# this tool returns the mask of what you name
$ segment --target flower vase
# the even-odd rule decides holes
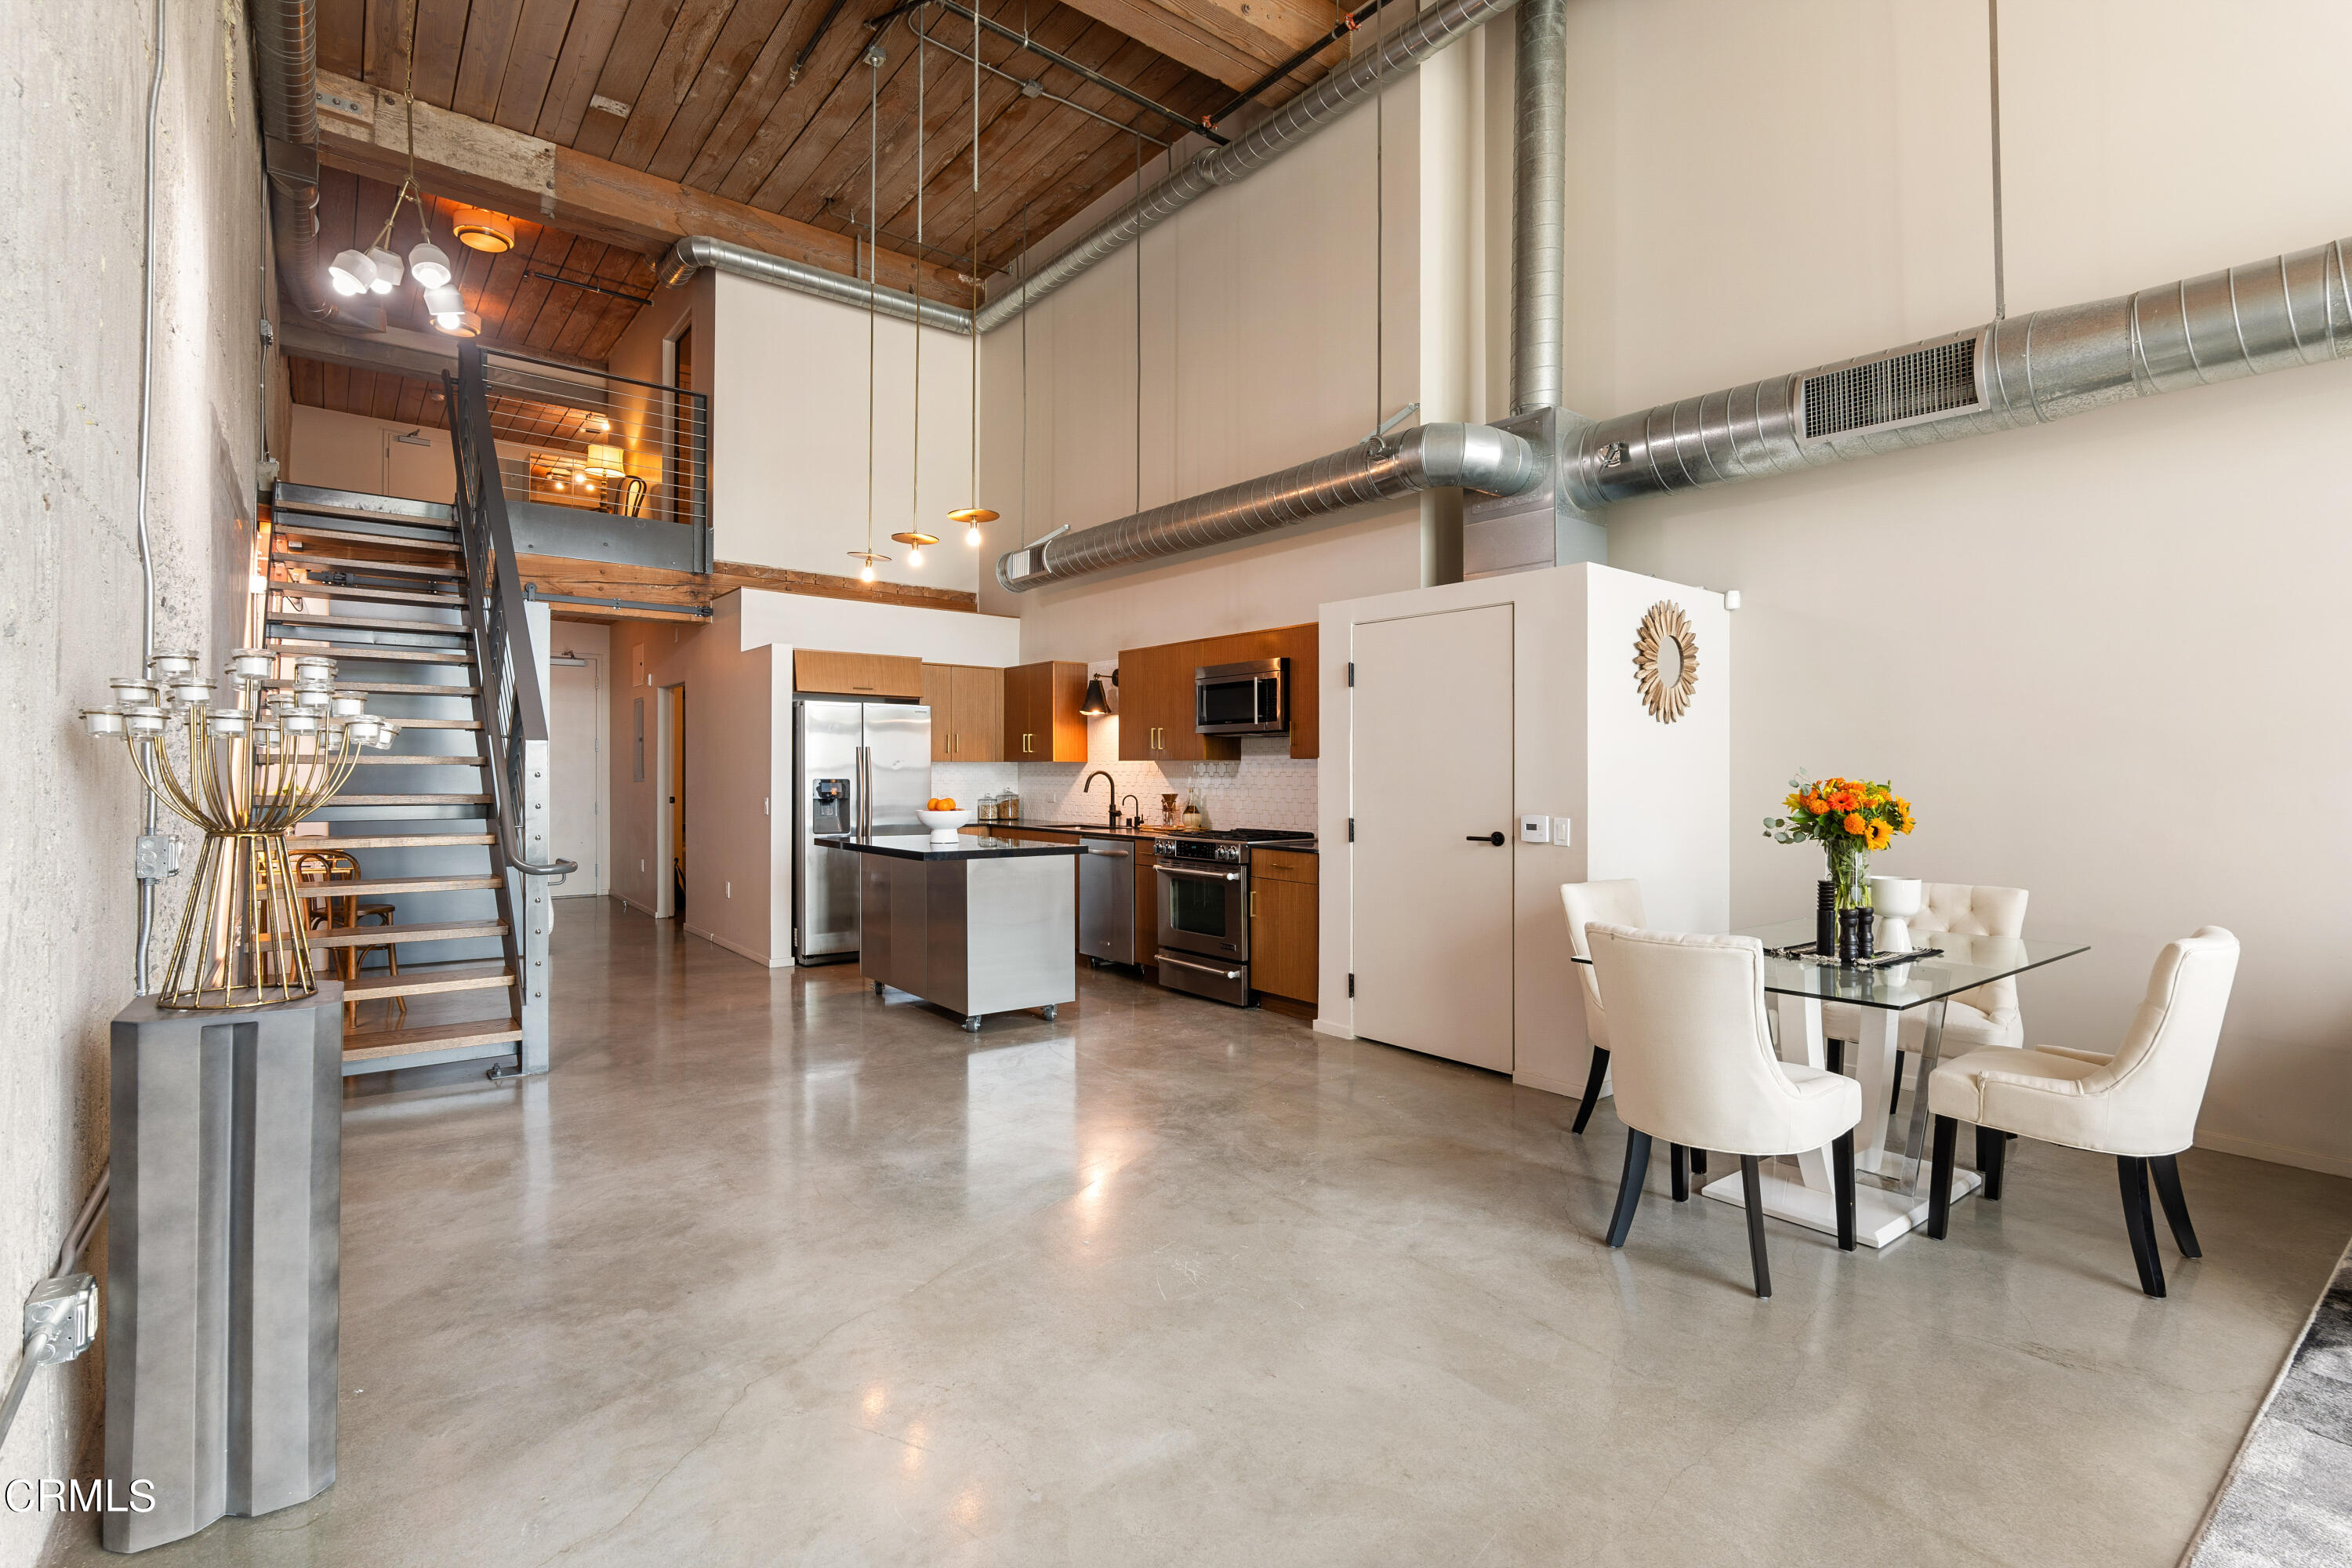
[[[1819,950],[1844,964],[1871,955],[1866,926],[1861,917],[1871,909],[1872,898],[1867,874],[1868,853],[1839,846],[1830,848],[1828,860],[1831,876],[1825,883],[1832,889],[1835,908],[1833,945]]]

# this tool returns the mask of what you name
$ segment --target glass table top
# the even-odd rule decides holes
[[[1810,945],[1815,938],[1814,921],[1801,919],[1748,928],[1737,933],[1758,938],[1766,949],[1765,990],[1775,994],[1838,1001],[1898,1011],[1927,1004],[2085,952],[2089,943],[2072,940],[2033,939],[1927,931],[1913,932],[1914,947],[1942,950],[1935,955],[1874,968],[1845,968],[1803,957],[1775,956],[1774,950]]]

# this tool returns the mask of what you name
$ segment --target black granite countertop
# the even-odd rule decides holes
[[[961,836],[948,841],[934,841],[926,834],[862,836],[819,836],[814,842],[850,851],[919,860],[962,860],[1045,856],[1076,856],[1077,845],[1027,843],[985,837]]]
[[[1100,822],[1076,824],[1065,821],[1034,821],[1022,820],[974,824],[970,826],[992,828],[1009,827],[1035,832],[1059,832],[1095,837],[1118,837],[1134,839],[1154,839],[1165,837],[1182,837],[1156,826],[1110,827]],[[1255,847],[1312,854],[1317,853],[1317,840],[1309,838],[1254,846]]]

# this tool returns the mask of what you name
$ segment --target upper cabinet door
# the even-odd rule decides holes
[[[1004,760],[1018,762],[1085,762],[1087,755],[1086,721],[1078,710],[1084,700],[1086,665],[1074,661],[1047,661],[1014,667],[1004,670]]]
[[[1033,698],[1037,685],[1036,666],[1017,666],[1005,668],[1002,675],[1002,722],[1000,730],[1002,760],[1016,762],[1039,760],[1032,749],[1032,736],[1034,727],[1032,719]]]
[[[921,667],[921,700],[930,712],[930,760],[935,763],[968,760],[959,757],[953,748],[951,667],[926,662]]]
[[[859,654],[802,647],[794,650],[794,689],[801,692],[876,698],[919,699],[923,692],[923,668],[919,658]]]
[[[991,668],[959,666],[951,667],[950,684],[955,759],[965,762],[996,762],[1004,760],[1004,670]],[[934,727],[940,722],[935,714]]]

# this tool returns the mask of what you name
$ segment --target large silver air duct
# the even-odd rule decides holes
[[[1519,0],[1516,22],[1516,63],[1510,394],[1514,416],[1560,405],[1563,397],[1565,203],[1566,197],[1566,0]]]
[[[812,264],[782,258],[709,237],[691,236],[679,239],[667,255],[657,275],[661,287],[677,287],[704,267],[724,271],[864,310],[867,309],[869,291],[876,312],[903,321],[919,320],[924,325],[969,336],[972,331],[972,313],[939,300],[917,298],[906,290],[874,286],[861,278],[850,278]]]
[[[2352,278],[2347,278],[2347,239],[2112,299],[2013,317],[1894,351],[1793,373],[1620,416],[1585,428],[1566,459],[1562,479],[1576,504],[1589,509],[1629,498],[1750,479],[2054,420],[2141,396],[2352,356]]]
[[[1442,424],[1417,427],[1392,443],[1370,440],[1292,468],[1008,552],[997,560],[998,584],[1015,594],[1052,581],[1256,535],[1347,508],[1435,488],[1456,487],[1508,496],[1538,484],[1548,471],[1544,456],[1522,437],[1484,425]]]
[[[383,327],[382,307],[355,300],[339,300],[325,289],[316,246],[320,134],[316,106],[316,0],[257,0],[253,7],[258,60],[256,81],[266,170],[272,190],[269,212],[277,272],[283,293],[312,321],[351,329],[373,330]]]
[[[1444,0],[1323,78],[1239,140],[1202,152],[1004,295],[983,305],[976,316],[980,331],[991,331],[1114,254],[1210,191],[1239,182],[1374,96],[1383,79],[1391,81],[1514,4],[1512,0]]]

